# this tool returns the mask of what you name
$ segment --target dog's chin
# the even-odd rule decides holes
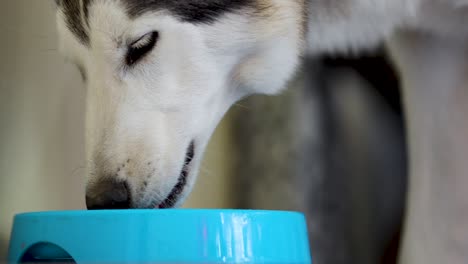
[[[185,196],[186,195],[182,195],[187,191],[188,187],[189,179],[191,168],[192,162],[194,158],[195,149],[194,142],[191,142],[187,150],[185,158],[184,164],[179,175],[177,182],[166,197],[165,199],[152,205],[151,208],[164,209],[173,208],[180,204]]]
[[[181,172],[177,182],[175,186],[173,187],[171,191],[163,201],[155,205],[154,204],[154,208],[162,209],[166,209],[175,207],[179,203],[186,188],[189,172],[188,166],[184,166],[184,167]]]

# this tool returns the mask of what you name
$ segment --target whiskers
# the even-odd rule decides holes
[[[243,110],[251,110],[251,108],[247,106],[243,105],[239,103],[236,103],[232,106],[238,108],[239,108]]]
[[[205,165],[206,164],[201,163],[199,168],[200,172],[210,177],[214,177],[216,176],[214,172]]]

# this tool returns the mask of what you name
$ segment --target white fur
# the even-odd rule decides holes
[[[409,125],[410,161],[410,185],[407,217],[401,259],[401,263],[467,263],[468,229],[464,221],[468,202],[460,189],[466,181],[467,166],[462,157],[468,156],[468,141],[463,136],[468,124],[463,118],[468,112],[465,106],[467,63],[462,58],[468,54],[468,19],[467,0],[310,0],[306,7],[301,0],[257,0],[275,7],[258,16],[248,11],[224,15],[217,23],[196,25],[181,22],[164,11],[149,13],[134,20],[128,19],[118,1],[95,1],[90,11],[90,47],[83,46],[66,27],[63,15],[58,11],[58,29],[63,53],[84,69],[88,78],[87,127],[88,186],[105,177],[115,177],[129,181],[132,194],[132,207],[152,207],[163,201],[177,182],[188,144],[195,139],[196,152],[189,173],[187,186],[175,205],[180,205],[193,187],[204,149],[219,120],[234,102],[252,93],[274,94],[280,91],[294,72],[304,51],[311,53],[345,51],[356,52],[365,48],[371,48],[383,40],[391,40],[391,49],[402,76]],[[134,67],[125,67],[124,58],[127,45],[152,30],[159,30],[160,38],[154,50]],[[305,15],[304,8],[308,9],[307,29],[301,28]],[[148,188],[142,188],[144,181],[148,181]],[[455,195],[450,195],[453,189],[458,190]]]
[[[361,51],[364,48],[372,48],[381,42],[392,34],[396,27],[404,25],[410,18],[416,15],[420,0],[409,1],[407,0],[365,0],[343,1],[316,0],[309,3],[308,38],[308,51],[312,53],[323,52],[340,52],[346,50],[353,52]]]
[[[148,207],[155,206],[165,199],[177,182],[189,143],[194,139],[196,153],[190,169],[187,186],[177,205],[182,202],[193,186],[204,149],[213,131],[224,114],[234,102],[251,93],[275,93],[284,87],[299,62],[300,30],[287,30],[296,25],[294,20],[288,25],[264,31],[266,22],[260,21],[253,26],[252,21],[239,14],[228,15],[214,25],[196,25],[181,22],[165,12],[152,13],[130,20],[116,1],[95,1],[89,13],[90,49],[81,44],[66,27],[63,15],[59,11],[58,24],[62,52],[87,72],[87,95],[86,144],[88,164],[88,187],[105,177],[115,177],[129,181],[132,194],[133,207]],[[125,67],[124,58],[128,44],[149,32],[155,30],[159,32],[160,37],[154,50],[132,68]],[[142,186],[149,174],[148,187],[142,191]]]
[[[88,50],[80,44],[64,29],[63,20],[59,23],[63,46],[85,69],[88,77],[87,104],[87,147],[89,184],[96,182],[98,178],[116,174],[121,178],[129,180],[132,190],[135,207],[155,206],[165,198],[177,182],[185,157],[186,150],[191,140],[197,140],[197,153],[193,164],[197,164],[202,155],[201,146],[206,143],[215,125],[231,103],[219,88],[224,86],[213,56],[209,54],[199,29],[192,25],[179,23],[173,18],[164,14],[142,17],[133,22],[128,19],[120,7],[111,2],[97,2],[90,15],[92,49]],[[159,30],[161,38],[154,52],[130,69],[125,69],[124,62],[126,43],[153,29]],[[151,175],[146,193],[139,192],[146,175]],[[197,168],[195,165],[191,171],[187,191],[193,184]],[[117,174],[117,169],[129,159],[131,163]]]
[[[468,156],[468,143],[456,129],[449,130],[452,137],[447,142],[443,127],[434,123],[466,129],[467,125],[459,116],[451,121],[449,112],[468,112],[459,99],[466,97],[465,78],[463,74],[437,74],[442,70],[455,72],[449,65],[459,68],[465,75],[468,69],[459,59],[467,55],[468,21],[467,0],[312,0],[305,7],[301,0],[257,0],[274,7],[259,16],[247,11],[225,15],[214,24],[197,24],[183,23],[164,11],[149,13],[134,20],[128,19],[118,1],[103,1],[95,1],[90,11],[90,49],[79,43],[66,27],[62,14],[58,12],[58,25],[62,51],[85,70],[88,77],[87,128],[88,184],[92,185],[103,177],[117,177],[130,182],[134,207],[152,207],[164,200],[177,182],[188,144],[195,139],[195,159],[191,164],[187,186],[176,205],[180,205],[193,186],[205,146],[219,121],[232,104],[241,98],[253,93],[275,94],[279,92],[294,73],[305,50],[311,53],[345,51],[355,52],[364,48],[370,48],[383,40],[392,40],[392,52],[403,77],[407,111],[411,125],[410,141],[411,183],[409,203],[412,211],[408,215],[402,261],[409,263],[467,263],[464,251],[453,248],[467,249],[468,243],[457,231],[468,232],[466,225],[447,216],[440,217],[441,210],[431,210],[420,197],[424,196],[432,201],[437,201],[438,194],[448,192],[441,187],[466,181],[467,166],[459,159],[445,160],[447,153],[452,153],[450,146],[457,149],[458,156]],[[129,68],[124,65],[125,50],[130,42],[153,30],[159,30],[160,37],[155,49],[134,67]],[[468,208],[468,199],[460,195],[455,198],[443,197],[457,208]],[[423,81],[428,76],[455,76],[456,81],[445,80]],[[439,148],[427,150],[421,140],[434,143]],[[444,232],[444,222],[456,223],[450,232]],[[432,36],[419,38],[412,44],[410,36],[419,34]],[[308,9],[307,29],[302,28],[306,13],[304,9]],[[437,237],[424,238],[432,230],[436,230]],[[440,171],[452,174],[452,178],[436,174]],[[426,93],[423,88],[442,91],[438,93]],[[432,119],[425,114],[432,110],[437,111]],[[404,41],[394,38],[405,31]],[[148,188],[141,187],[148,177]],[[443,58],[444,69],[437,67]],[[437,219],[441,220],[436,223],[426,219]],[[418,89],[412,90],[407,84],[413,85]],[[439,238],[442,243],[434,243]]]

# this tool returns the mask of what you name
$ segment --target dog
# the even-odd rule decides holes
[[[409,140],[410,176],[404,235],[400,256],[400,263],[468,263],[468,196],[464,190],[468,185],[468,107],[468,0],[187,0],[56,0],[60,51],[79,68],[87,85],[86,143],[87,173],[86,204],[89,209],[150,208],[168,208],[180,206],[194,185],[204,150],[214,130],[228,109],[239,100],[253,94],[275,95],[281,92],[300,66],[302,56],[313,54],[342,52],[352,54],[371,49],[381,42],[385,42],[402,79],[407,131]]]

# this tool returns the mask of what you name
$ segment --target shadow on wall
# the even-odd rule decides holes
[[[0,263],[6,263],[7,257],[8,245],[8,241],[6,239],[0,238]]]

